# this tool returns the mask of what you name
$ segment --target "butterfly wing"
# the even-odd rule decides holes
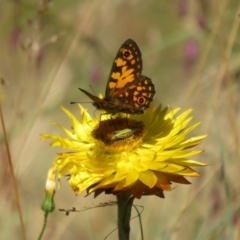
[[[128,88],[123,92],[119,92],[118,96],[116,98],[116,105],[121,106],[121,110],[124,112],[131,113],[143,113],[150,105],[153,100],[153,98],[155,94],[155,89],[154,85],[151,80],[151,79],[145,76],[141,75],[135,83],[128,86]]]
[[[119,90],[121,92],[134,82],[141,76],[142,68],[142,59],[140,50],[138,46],[134,40],[130,39],[128,39],[123,43],[118,52],[113,63],[112,67],[106,88],[105,99],[109,101],[114,101],[119,94]]]
[[[150,105],[152,101],[155,94],[155,89],[151,79],[145,76],[141,75],[142,69],[142,59],[140,50],[138,46],[134,40],[129,39],[123,43],[118,52],[115,58],[110,74],[106,88],[106,91],[104,99],[99,98],[82,89],[79,89],[95,102],[92,104],[98,109],[102,109],[112,113],[122,112],[132,114],[139,114],[144,112]]]

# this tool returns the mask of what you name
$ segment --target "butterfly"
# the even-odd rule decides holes
[[[153,100],[155,93],[155,88],[150,78],[147,77],[141,74],[142,70],[142,61],[141,52],[138,46],[134,40],[128,39],[123,43],[118,52],[113,63],[109,78],[107,84],[106,88],[105,97],[102,99],[95,96],[83,89],[79,88],[79,90],[86,94],[86,95],[93,100],[93,104],[97,109],[104,110],[108,113],[116,114],[120,112],[130,114],[142,114],[150,105]]]

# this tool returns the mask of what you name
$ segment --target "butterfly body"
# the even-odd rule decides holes
[[[93,105],[98,109],[104,110],[108,113],[117,113],[119,112],[131,114],[139,114],[143,113],[150,105],[152,101],[155,94],[155,88],[150,78],[145,76],[141,75],[142,69],[142,61],[140,49],[137,45],[134,40],[129,39],[123,43],[118,52],[115,58],[110,74],[106,88],[105,96],[103,99],[99,98],[80,88],[78,89],[80,90],[93,100]]]

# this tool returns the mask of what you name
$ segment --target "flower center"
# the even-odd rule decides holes
[[[116,117],[118,118],[105,120],[100,122],[98,126],[93,130],[92,135],[95,139],[100,148],[104,148],[106,150],[110,152],[118,153],[122,151],[130,151],[135,148],[139,146],[142,142],[142,140],[146,133],[146,129],[143,123],[127,118]]]

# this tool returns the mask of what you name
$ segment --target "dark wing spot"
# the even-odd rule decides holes
[[[142,105],[146,102],[144,97],[139,97],[137,101],[140,105]]]
[[[124,50],[124,54],[123,52],[124,57],[128,58],[130,55],[130,53],[127,49],[125,52]]]

